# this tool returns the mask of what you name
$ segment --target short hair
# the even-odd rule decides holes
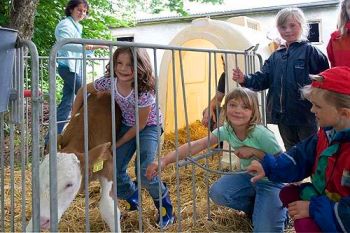
[[[345,94],[342,94],[327,90],[315,87],[312,87],[311,84],[307,85],[302,88],[301,89],[302,97],[308,99],[309,99],[311,95],[316,94],[322,95],[326,102],[327,102],[332,105],[333,105],[337,108],[349,108],[350,110],[350,96]],[[321,75],[310,75],[311,80],[314,80],[320,82],[324,79]]]
[[[261,124],[261,117],[259,108],[258,101],[257,93],[247,88],[241,87],[237,87],[225,96],[225,102],[223,106],[223,114],[226,121],[230,126],[232,128],[233,128],[227,118],[227,105],[230,100],[234,99],[238,99],[242,100],[243,103],[248,106],[249,109],[252,110],[252,115],[249,124],[249,131],[254,128],[257,124]]]
[[[298,8],[294,7],[290,8],[285,8],[279,11],[276,16],[276,26],[279,27],[284,25],[287,21],[289,17],[291,17],[297,21],[300,25],[302,30],[301,37],[303,39],[307,39],[307,37],[309,33],[309,27],[306,21],[306,18],[302,10]]]
[[[66,17],[71,16],[71,11],[76,7],[81,4],[84,4],[87,10],[86,15],[88,15],[89,9],[89,5],[87,1],[85,0],[70,0],[67,4],[65,10],[65,15],[68,16]]]

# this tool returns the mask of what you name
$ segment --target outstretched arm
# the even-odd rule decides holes
[[[181,160],[188,156],[189,155],[197,154],[198,153],[207,147],[207,144],[208,138],[206,137],[190,142],[191,146],[191,150],[190,152],[190,147],[188,143],[184,144],[178,148],[178,159]],[[176,162],[176,150],[170,152],[162,158],[160,160],[160,165],[162,171],[168,164]],[[150,180],[158,174],[158,161],[154,161],[154,162],[147,166],[146,177]],[[218,141],[217,137],[212,134],[210,134],[210,138],[209,142],[210,146],[214,145],[214,144],[218,143]]]

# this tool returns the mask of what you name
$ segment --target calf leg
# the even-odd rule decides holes
[[[100,179],[101,189],[101,198],[99,204],[99,209],[102,217],[109,227],[111,232],[121,232],[120,223],[120,211],[118,207],[117,208],[117,216],[114,215],[114,201],[112,197],[110,196],[110,192],[112,188],[112,181],[108,181],[105,177],[101,177]],[[115,220],[117,220],[117,229],[115,229]]]

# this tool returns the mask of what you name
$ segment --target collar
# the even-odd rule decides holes
[[[337,131],[332,127],[325,127],[324,130],[330,143],[330,144],[337,141],[343,142],[341,141],[350,141],[350,128],[342,129],[344,130]]]
[[[70,16],[66,17],[71,21],[74,26],[79,33],[82,34],[82,28],[81,24],[77,22]]]
[[[287,47],[285,42],[282,43],[277,49],[277,51],[285,49],[290,49],[288,48],[293,47],[297,45],[306,43],[309,41],[303,40],[299,40],[297,41],[296,41],[290,44],[289,47]]]

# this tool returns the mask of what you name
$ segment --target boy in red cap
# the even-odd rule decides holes
[[[311,111],[315,114],[320,128],[317,134],[306,139],[297,144],[288,151],[277,156],[269,155],[252,148],[240,148],[237,153],[244,153],[248,156],[252,154],[264,157],[261,161],[253,161],[247,170],[256,173],[251,182],[255,182],[265,176],[274,182],[297,182],[311,176],[311,182],[287,186],[281,190],[280,197],[283,204],[288,207],[289,214],[293,219],[296,232],[350,232],[350,67],[335,67],[325,71],[314,77],[311,85],[305,86],[302,90],[303,94],[312,104]]]

